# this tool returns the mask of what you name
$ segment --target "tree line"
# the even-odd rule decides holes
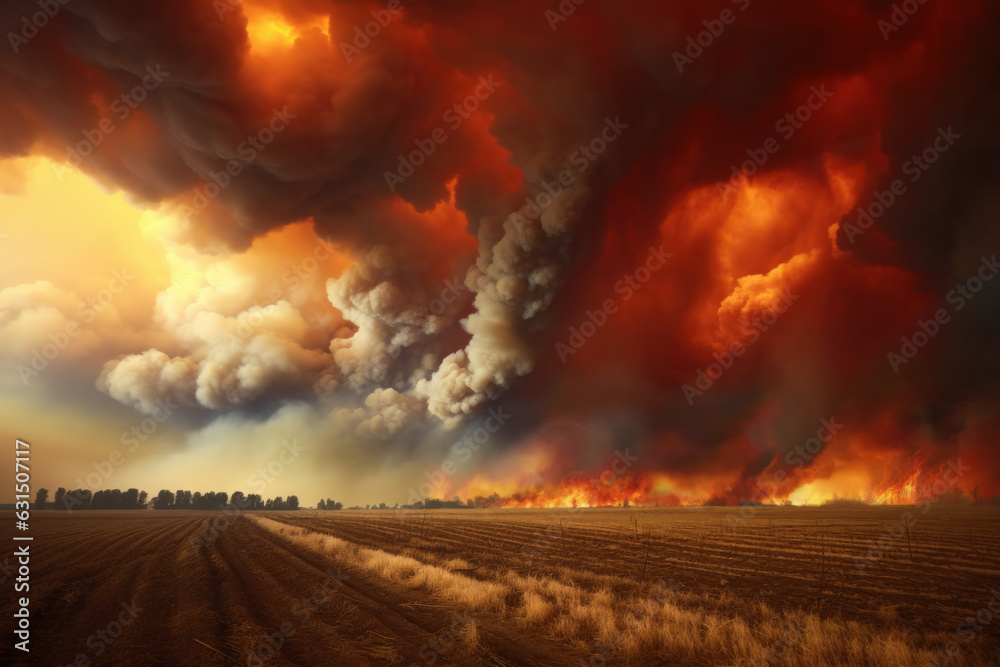
[[[150,499],[147,492],[133,487],[124,491],[117,489],[92,491],[88,489],[78,489],[68,490],[60,486],[55,493],[53,502],[48,502],[49,490],[44,488],[38,489],[34,505],[35,509],[50,509],[73,510],[79,509],[122,510],[152,509],[157,510],[208,510],[238,507],[244,510],[276,510],[283,511],[300,509],[300,501],[296,495],[264,499],[260,494],[245,494],[239,490],[230,495],[225,492],[193,492],[186,490],[171,491],[164,489]],[[494,494],[488,497],[479,497],[463,501],[457,496],[451,501],[431,498],[406,505],[394,504],[391,508],[385,503],[346,507],[350,510],[429,509],[489,507],[496,507],[501,496]],[[321,498],[315,507],[320,510],[340,510],[345,508],[344,503],[328,498]]]
[[[401,505],[397,503],[390,507],[385,503],[374,503],[363,506],[358,505],[347,507],[348,510],[372,510],[425,509],[463,509],[499,507],[501,499],[498,493],[486,497],[481,496],[463,501],[456,495],[452,501],[431,498],[420,500],[414,503]],[[337,510],[344,509],[343,503],[333,501],[329,498],[321,499],[317,504],[317,510]]]
[[[88,489],[68,490],[60,486],[56,491],[52,502],[48,503],[49,491],[44,488],[38,489],[34,505],[36,509],[76,510],[81,509],[114,509],[131,510],[152,509],[156,510],[179,509],[204,510],[220,509],[235,506],[248,510],[297,510],[300,506],[298,497],[294,495],[264,499],[260,494],[245,494],[238,490],[230,496],[225,492],[193,492],[186,490],[162,490],[150,500],[147,492],[132,488],[123,492],[119,489],[92,491]]]

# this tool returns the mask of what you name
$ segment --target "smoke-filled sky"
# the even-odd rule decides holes
[[[220,490],[335,498],[348,504],[520,493],[510,504],[582,502],[735,503],[757,496],[813,503],[833,496],[916,497],[940,477],[968,492],[999,493],[1000,254],[998,8],[995,3],[847,0],[469,2],[284,0],[16,1],[0,5],[0,311],[0,432],[32,442],[33,485],[50,487]]]

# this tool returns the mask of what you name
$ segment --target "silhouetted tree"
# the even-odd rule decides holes
[[[62,487],[59,487],[56,492],[54,498],[54,509],[66,509],[62,501],[66,493],[66,489]]]
[[[44,509],[47,503],[49,491],[44,488],[39,488],[36,494],[35,505],[35,509]]]
[[[137,509],[146,509],[147,505],[148,493],[143,490],[138,495]]]
[[[295,510],[299,509],[299,498],[295,495],[289,495],[286,502],[288,510]]]
[[[161,490],[153,502],[154,509],[160,510],[164,510],[173,508],[174,501],[175,497],[173,493],[168,490]]]
[[[92,498],[94,494],[88,489],[78,489],[66,492],[62,499],[62,509],[71,510],[81,510],[92,509]]]
[[[320,499],[320,500],[317,505],[317,509],[322,510],[326,510],[326,504],[324,499]]]

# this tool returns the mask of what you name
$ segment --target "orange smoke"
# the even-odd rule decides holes
[[[995,218],[997,166],[994,85],[996,2],[929,3],[890,36],[878,30],[891,1],[755,1],[681,69],[676,56],[714,15],[696,0],[585,5],[554,27],[536,2],[462,3],[301,0],[187,0],[139,5],[98,0],[68,7],[19,50],[0,53],[0,157],[40,155],[73,168],[148,210],[143,223],[163,243],[169,281],[126,342],[94,345],[80,393],[97,390],[131,407],[176,399],[194,425],[214,419],[265,420],[300,401],[318,414],[331,450],[348,447],[358,466],[381,472],[378,461],[433,457],[451,436],[503,402],[517,416],[452,483],[455,492],[502,506],[525,507],[824,501],[840,494],[893,503],[917,498],[962,460],[972,466],[951,486],[999,493],[1000,458],[995,455],[997,376],[997,284],[987,285],[900,370],[885,358],[937,310],[1000,244]],[[35,285],[27,278],[0,303],[23,349],[44,344],[43,317],[74,303],[71,284]],[[958,141],[899,188],[941,128],[953,128]],[[0,6],[0,24],[17,27],[37,2],[12,0]],[[843,432],[813,445],[821,419],[843,420]],[[859,209],[879,211],[861,234],[844,232],[859,221]],[[68,354],[53,375],[76,376]],[[140,93],[135,106],[122,107],[122,94]],[[67,214],[66,228],[87,222]],[[163,76],[145,85],[152,66]]]

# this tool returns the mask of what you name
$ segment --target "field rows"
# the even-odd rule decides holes
[[[725,517],[736,509],[722,509],[665,516],[655,511],[608,512],[524,511],[513,520],[511,511],[463,514],[372,512],[333,517],[326,513],[301,514],[285,520],[375,548],[390,548],[433,563],[460,557],[483,567],[477,576],[488,578],[509,567],[524,573],[545,573],[568,577],[584,587],[607,585],[608,572],[618,587],[659,580],[709,597],[738,592],[746,599],[761,599],[778,608],[843,606],[857,614],[885,615],[889,610],[922,627],[953,628],[978,598],[1000,583],[1000,512],[978,516],[956,528],[953,511],[919,516],[908,550],[905,538],[895,540],[880,558],[859,571],[857,558],[865,559],[871,544],[886,534],[883,524],[897,522],[904,510],[875,508],[853,513],[854,521],[844,520],[830,511],[816,510],[822,518],[803,522],[804,509],[759,508],[754,520],[733,532]],[[651,533],[648,559],[645,545],[647,529]],[[637,521],[638,539],[630,519]]]
[[[729,525],[735,509],[502,510],[247,513],[211,535],[203,526],[218,513],[185,511],[147,512],[34,513],[32,529],[32,653],[28,661],[5,645],[0,650],[2,664],[67,664],[120,665],[192,664],[207,665],[579,665],[581,660],[624,665],[741,665],[769,659],[776,665],[920,665],[956,637],[956,625],[986,605],[992,589],[1000,589],[1000,513],[994,508],[940,508],[919,516],[910,533],[860,573],[855,563],[905,510],[896,507],[859,510],[758,508],[736,532]],[[953,667],[994,664],[1000,645],[997,624],[990,624],[947,663]],[[140,611],[108,644],[93,638],[120,617],[125,605]],[[208,537],[197,549],[191,540]]]

